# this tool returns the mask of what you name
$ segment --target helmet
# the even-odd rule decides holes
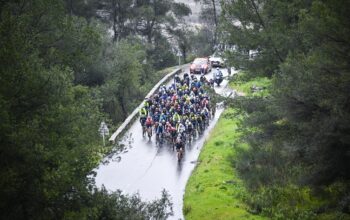
[[[219,70],[221,68],[217,67],[216,70]]]

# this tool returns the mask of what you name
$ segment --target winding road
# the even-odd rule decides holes
[[[95,179],[98,187],[103,185],[109,190],[115,190],[119,189],[128,194],[139,193],[143,200],[150,201],[160,198],[162,189],[166,189],[171,196],[174,214],[170,219],[184,219],[182,211],[184,191],[188,180],[196,164],[201,149],[210,131],[216,123],[223,109],[218,109],[214,118],[211,120],[210,125],[202,135],[190,145],[192,146],[186,146],[184,157],[179,164],[175,153],[170,146],[164,145],[160,147],[156,146],[154,135],[150,143],[147,138],[143,138],[141,134],[141,126],[137,120],[133,123],[125,134],[121,142],[124,146],[124,150],[108,157],[96,169],[97,175]],[[224,94],[228,80],[224,80],[220,87],[215,86],[216,93]],[[227,76],[227,69],[222,69],[224,76]],[[205,75],[208,79],[212,77],[212,73]],[[184,72],[189,72],[189,68],[185,67]]]

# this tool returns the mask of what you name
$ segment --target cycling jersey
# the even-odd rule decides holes
[[[158,125],[156,132],[158,134],[160,134],[164,132],[164,126],[162,125]]]
[[[140,109],[140,116],[142,117],[146,117],[147,115],[147,111],[145,107],[144,107]]]
[[[181,118],[179,114],[177,113],[175,113],[173,117],[173,121],[176,121],[177,122],[181,120]]]
[[[145,123],[146,127],[151,127],[153,123],[152,119],[147,119]]]

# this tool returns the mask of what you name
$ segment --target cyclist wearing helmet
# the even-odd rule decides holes
[[[183,150],[183,144],[182,139],[180,135],[178,135],[176,139],[176,143],[175,144],[177,153],[178,152],[181,150]]]
[[[184,73],[184,79],[188,78],[189,76],[189,74],[188,73]]]
[[[163,112],[160,114],[159,121],[164,121],[164,123],[167,119],[167,117],[165,113]]]
[[[206,83],[207,81],[207,80],[204,74],[202,74],[200,78],[200,82],[202,83]]]
[[[140,120],[141,126],[144,126],[144,124],[146,120],[146,118],[148,113],[146,108],[145,106],[141,108],[139,113],[140,117]]]
[[[180,82],[180,78],[178,74],[175,74],[174,80],[175,82],[175,84]]]
[[[153,123],[153,121],[151,117],[149,116],[148,116],[145,122],[145,124],[147,128],[152,127]]]
[[[158,111],[155,111],[155,112],[153,116],[153,121],[155,122],[159,122],[159,120],[160,116]]]
[[[184,135],[182,134],[186,131],[186,127],[181,123],[179,123],[177,130],[178,133],[182,135]]]
[[[145,122],[145,125],[147,129],[151,128],[153,124],[153,121],[151,117],[149,116],[148,116]],[[152,137],[152,128],[151,130],[151,133],[150,133]]]
[[[161,122],[159,122],[156,132],[157,135],[163,135],[164,129],[165,131],[164,125],[165,127],[165,121]]]
[[[186,127],[188,133],[192,133],[193,127],[193,125],[189,119],[187,119],[185,123]]]
[[[179,112],[175,112],[173,116],[173,120],[175,123],[180,122],[181,118],[181,116],[177,113]]]

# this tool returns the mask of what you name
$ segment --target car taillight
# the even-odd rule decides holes
[[[206,64],[201,66],[205,69],[208,68],[208,65]]]
[[[190,69],[194,69],[195,67],[195,65],[193,63],[190,67]]]

